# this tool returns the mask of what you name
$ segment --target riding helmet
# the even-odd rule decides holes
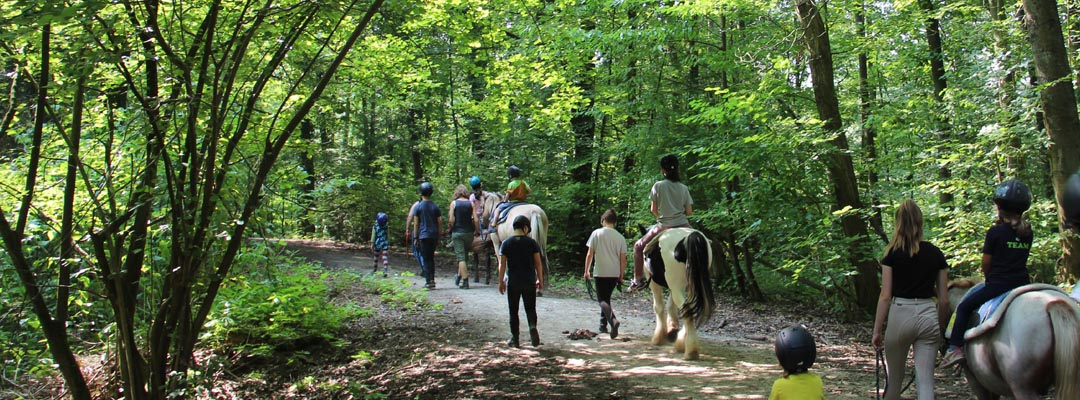
[[[518,167],[515,165],[511,165],[508,169],[507,171],[508,177],[512,179],[520,177],[522,170]]]
[[[385,226],[388,220],[388,215],[384,212],[378,212],[376,217],[376,221],[379,226]]]
[[[1031,202],[1031,193],[1028,187],[1023,183],[1015,179],[1010,179],[999,184],[994,191],[993,201],[1004,210],[1018,213],[1022,213],[1030,208]]]
[[[790,373],[804,372],[812,366],[816,359],[816,346],[812,334],[804,327],[800,325],[794,325],[780,331],[777,335],[775,343],[775,351],[778,361],[784,369]]]
[[[469,183],[473,190],[478,190],[481,184],[481,179],[477,176],[473,176],[469,178]]]
[[[1066,226],[1071,226],[1075,229],[1080,229],[1080,169],[1066,181],[1064,195],[1062,201],[1063,212]]]
[[[433,192],[433,185],[429,182],[424,182],[419,185],[418,190],[419,194],[422,196],[431,196]]]

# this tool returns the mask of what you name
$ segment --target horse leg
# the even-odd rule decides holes
[[[678,339],[684,343],[684,359],[689,360],[697,360],[700,356],[700,345],[699,340],[694,323],[688,319],[683,320],[684,325],[680,333],[680,339]]]
[[[652,345],[663,345],[666,341],[667,337],[667,333],[666,329],[667,325],[666,308],[661,287],[654,282],[650,285],[653,297],[653,309],[656,316],[656,325],[651,342]]]
[[[667,340],[672,342],[676,341],[679,330],[678,322],[679,310],[675,305],[675,300],[669,290],[669,294],[667,304],[667,311],[668,319],[665,327]]]

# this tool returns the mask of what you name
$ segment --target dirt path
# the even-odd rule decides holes
[[[619,337],[613,341],[604,333],[591,340],[571,340],[566,333],[581,329],[597,330],[599,307],[590,299],[564,296],[549,291],[538,300],[539,329],[543,345],[536,348],[525,344],[519,349],[508,348],[505,343],[509,336],[506,297],[497,293],[497,286],[473,282],[469,291],[454,287],[452,261],[440,259],[437,266],[437,288],[427,292],[431,302],[444,305],[441,310],[425,317],[435,324],[421,329],[434,336],[430,354],[377,381],[391,397],[448,398],[674,398],[765,399],[779,372],[772,350],[771,334],[793,318],[811,321],[807,316],[783,316],[785,312],[731,304],[721,297],[717,314],[702,334],[701,360],[686,361],[670,346],[651,346],[649,342],[654,322],[647,293],[615,295],[612,304],[622,322]],[[858,327],[831,327],[822,321],[811,328],[830,331],[819,336],[819,355],[813,371],[821,375],[826,383],[826,398],[874,398],[875,365],[872,351],[857,338],[847,336]],[[291,242],[289,247],[334,269],[366,270],[372,263],[366,252],[341,247],[325,246],[325,242]],[[971,398],[961,380],[954,376],[938,373],[936,390],[940,399]],[[410,256],[393,254],[391,264],[394,276],[406,271],[416,273],[417,268]],[[410,277],[415,290],[422,290],[422,278]],[[904,395],[915,396],[912,387]]]

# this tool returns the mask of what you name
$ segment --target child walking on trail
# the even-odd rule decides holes
[[[644,258],[643,252],[646,245],[664,230],[677,227],[690,227],[688,218],[692,213],[692,199],[686,185],[680,182],[679,165],[678,159],[674,154],[669,154],[660,159],[660,167],[664,179],[654,183],[649,195],[650,203],[650,212],[656,217],[657,223],[650,228],[634,245],[634,276],[628,291],[635,291],[646,287],[648,283],[643,280]]]
[[[418,240],[420,251],[421,269],[426,281],[425,288],[430,289],[435,289],[435,281],[434,277],[435,271],[434,257],[436,246],[440,239],[440,234],[442,230],[442,216],[440,208],[430,199],[433,193],[433,185],[429,182],[423,182],[418,186],[418,191],[421,196],[421,201],[417,203],[413,210],[414,215],[412,219],[413,225],[410,229],[414,232]]]
[[[525,202],[527,199],[527,195],[531,193],[531,189],[527,183],[521,179],[522,170],[514,164],[508,168],[507,173],[510,180],[507,186],[506,195],[506,200],[498,204],[491,216],[490,228],[493,232],[500,221],[502,213],[514,203]]]
[[[543,267],[541,261],[539,243],[527,236],[531,228],[529,217],[519,216],[513,220],[514,235],[502,241],[498,267],[498,276],[502,277],[499,282],[498,293],[507,295],[511,337],[507,344],[512,347],[519,347],[519,318],[518,311],[519,303],[524,303],[531,343],[534,347],[540,345],[540,340],[537,325],[536,303],[537,291],[543,289]]]
[[[383,277],[388,277],[388,251],[389,247],[387,225],[388,218],[387,214],[383,212],[379,212],[376,217],[376,222],[373,227],[371,239],[373,254],[373,268],[372,275],[378,272],[378,261],[381,254],[383,269]]]
[[[998,185],[995,189],[993,198],[998,214],[994,225],[987,231],[982,250],[981,270],[985,278],[985,285],[973,293],[969,292],[956,308],[953,328],[949,338],[949,347],[940,367],[945,368],[965,361],[965,355],[963,351],[964,335],[969,325],[969,318],[972,312],[985,302],[1013,289],[1030,283],[1029,272],[1026,265],[1033,239],[1033,234],[1030,224],[1025,220],[1023,213],[1030,208],[1031,196],[1029,188],[1019,180],[1011,179]]]
[[[599,333],[609,333],[611,339],[616,339],[620,324],[611,306],[611,296],[616,287],[622,280],[625,269],[627,249],[625,237],[615,229],[617,222],[617,215],[612,209],[608,209],[601,217],[601,227],[593,231],[587,241],[586,245],[588,249],[585,260],[584,279],[594,279],[599,303],[601,309]],[[607,330],[610,324],[610,332]]]
[[[776,338],[774,350],[778,360],[784,371],[783,376],[774,382],[770,395],[768,400],[824,400],[823,383],[819,375],[807,371],[816,360],[816,346],[812,334],[805,328],[799,325],[795,325],[784,329],[779,332]]]

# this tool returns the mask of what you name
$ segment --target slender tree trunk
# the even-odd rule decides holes
[[[35,273],[32,261],[27,258],[23,246],[25,235],[25,229],[36,184],[37,170],[41,156],[43,131],[47,113],[50,78],[51,24],[44,24],[41,29],[41,69],[37,84],[37,96],[35,118],[31,141],[29,169],[27,173],[25,191],[14,227],[7,220],[7,212],[0,210],[0,236],[8,256],[23,286],[28,301],[41,326],[50,352],[64,380],[71,397],[78,400],[89,400],[91,396],[88,386],[71,349],[66,329],[66,321],[61,319],[53,319]]]
[[[876,131],[870,123],[873,112],[873,92],[870,85],[869,78],[870,65],[866,51],[861,51],[858,56],[860,111],[860,126],[862,130],[862,142],[867,165],[867,186],[871,193],[875,193],[878,183],[877,164]],[[881,210],[875,207],[870,219],[870,224],[873,229],[883,241],[889,241],[883,227]],[[858,34],[862,39],[867,40],[865,3],[862,3],[855,17]],[[873,205],[878,203],[877,198],[871,197],[870,201]]]
[[[1044,116],[1045,127],[1050,140],[1050,156],[1051,178],[1055,191],[1057,203],[1061,204],[1064,195],[1065,183],[1069,176],[1080,167],[1080,119],[1077,112],[1077,103],[1062,31],[1056,1],[1052,0],[1023,0],[1024,15],[1023,24],[1028,34],[1039,84],[1045,86],[1040,95]],[[1080,238],[1073,236],[1063,239],[1064,255],[1064,273],[1070,281],[1080,275]],[[1059,206],[1059,221],[1064,228],[1064,217]]]
[[[944,57],[940,21],[933,17],[928,17],[926,21],[925,34],[928,46],[931,78],[934,86],[932,95],[935,105],[935,130],[939,141],[943,144],[948,144],[951,140],[951,131],[950,122],[947,116],[944,94],[947,89],[947,82],[945,76]],[[952,173],[947,164],[943,163],[938,168],[938,178],[944,183],[943,187],[952,187],[946,182],[952,177]],[[950,207],[954,198],[953,194],[943,190],[939,195],[939,202],[944,207]],[[919,0],[920,6],[929,16],[935,12],[936,7],[933,0]]]
[[[421,121],[423,117],[423,112],[415,108],[409,108],[407,111],[407,117],[406,124],[408,128],[409,136],[410,152],[412,163],[413,179],[415,183],[421,183],[425,178],[422,163],[422,153],[420,147],[420,143],[423,136],[421,125]]]
[[[810,68],[815,100],[825,133],[833,138],[829,141],[835,149],[830,153],[827,165],[838,208],[860,210],[863,206],[859,197],[853,165],[846,136],[842,128],[842,121],[835,87],[831,43],[822,17],[813,0],[796,0],[796,6],[804,39],[809,51]],[[844,235],[850,239],[849,259],[856,269],[854,285],[857,305],[866,312],[873,313],[878,296],[877,263],[867,251],[869,247],[866,224],[856,212],[846,212],[841,218]]]
[[[575,110],[571,120],[574,138],[573,153],[574,166],[570,172],[571,183],[583,189],[593,186],[591,168],[593,158],[596,132],[596,119],[593,114],[593,106],[595,66],[592,61],[594,54],[592,48],[581,53],[584,58],[582,62],[583,69],[579,71],[576,85],[586,100],[586,104]],[[571,221],[590,221],[595,220],[596,211],[595,206],[591,201],[593,194],[590,190],[575,190],[572,195],[571,203],[579,206],[572,208],[569,215]],[[569,224],[578,228],[566,230],[567,240],[571,243],[585,243],[590,231],[587,224]],[[579,246],[575,246],[573,251],[567,251],[564,262],[568,263],[585,258]],[[582,31],[589,32],[596,30],[595,22],[587,20],[582,22]]]
[[[302,170],[307,174],[304,181],[302,189],[301,187],[304,210],[301,217],[300,226],[301,232],[310,234],[314,234],[316,230],[315,224],[311,221],[309,210],[313,206],[314,194],[316,185],[315,166],[315,160],[310,150],[304,150],[301,155],[300,165]],[[314,130],[314,126],[309,119],[305,119],[301,124],[300,129],[300,137],[302,143],[309,144],[315,140]]]

